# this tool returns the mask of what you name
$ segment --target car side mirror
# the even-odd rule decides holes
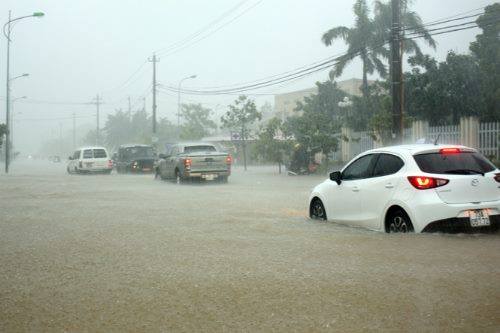
[[[73,160],[73,158],[74,157],[70,156],[69,155],[68,160]]]
[[[160,159],[166,159],[167,157],[167,155],[165,154],[160,153],[158,156]]]
[[[340,171],[336,171],[331,173],[330,174],[330,180],[335,181],[339,186],[341,183],[341,179],[342,175]]]

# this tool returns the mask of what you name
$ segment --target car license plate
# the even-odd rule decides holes
[[[207,174],[209,175],[205,175],[202,177],[206,180],[213,180],[215,179],[215,175],[213,174]]]
[[[486,210],[472,210],[474,211],[470,211],[470,221],[471,227],[475,227],[490,226],[490,220]]]
[[[151,169],[149,168],[144,168],[141,170],[146,171],[151,171]]]

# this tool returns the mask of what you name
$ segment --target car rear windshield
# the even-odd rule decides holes
[[[141,158],[153,158],[154,156],[154,152],[152,147],[129,147],[124,150],[123,155],[125,159],[129,159],[129,160]]]
[[[199,145],[197,146],[188,146],[184,147],[184,153],[188,153],[203,152],[215,152],[216,150],[216,148],[214,146],[210,145]]]
[[[105,150],[103,149],[93,149],[94,158],[107,158],[107,155]]]
[[[420,168],[423,172],[439,174],[482,174],[490,172],[496,169],[495,166],[479,153],[473,152],[464,152],[448,154],[437,153],[431,153],[415,155],[414,158]]]

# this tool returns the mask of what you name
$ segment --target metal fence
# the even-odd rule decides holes
[[[500,122],[495,123],[480,123],[478,133],[478,148],[481,153],[490,158],[500,159]],[[338,151],[332,154],[333,160],[339,161],[343,158],[349,160],[361,153],[367,150],[372,149],[377,146],[377,142],[375,142],[369,132],[351,132],[348,142],[344,142],[344,146],[347,150],[347,154],[342,154],[342,144],[339,144]],[[447,126],[429,126],[424,136],[428,142],[433,142],[439,137],[438,143],[443,144],[461,144],[461,125],[449,125]],[[414,143],[413,132],[413,128],[406,128],[404,134],[404,142],[409,144]]]
[[[498,159],[500,158],[500,123],[480,123],[479,130],[479,149],[482,154],[489,157],[494,157]]]
[[[434,142],[438,138],[438,143],[443,144],[460,144],[461,139],[460,136],[460,126],[456,125],[449,125],[447,126],[429,126],[428,131],[426,137],[430,142]]]

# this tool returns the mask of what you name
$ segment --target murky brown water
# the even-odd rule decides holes
[[[407,331],[500,331],[500,235],[390,235],[339,226],[332,223],[314,222],[305,218],[309,190],[322,179],[318,177],[290,177],[274,175],[272,169],[252,168],[247,173],[237,170],[228,185],[182,186],[152,180],[152,176],[72,176],[64,174],[64,166],[34,162],[18,164],[10,176],[0,175],[0,331],[280,331],[350,331],[373,330]]]

